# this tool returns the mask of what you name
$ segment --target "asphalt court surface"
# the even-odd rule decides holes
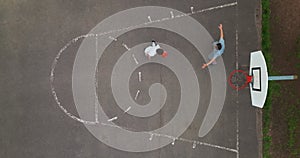
[[[80,38],[65,49],[59,58],[55,68],[55,78],[53,82],[59,101],[59,106],[51,88],[50,80],[53,63],[59,52],[68,42],[77,37],[87,34],[100,22],[111,15],[134,7],[153,6],[167,7],[184,13],[199,12],[189,16],[199,22],[208,32],[214,40],[219,38],[218,25],[222,22],[225,36],[226,48],[222,57],[225,65],[226,75],[237,68],[236,66],[245,65],[249,62],[249,52],[258,49],[258,40],[255,22],[255,10],[258,4],[254,2],[242,2],[229,0],[221,1],[214,0],[208,1],[131,1],[36,1],[20,2],[13,4],[6,1],[2,7],[3,17],[1,29],[3,58],[1,58],[2,85],[1,100],[1,135],[1,157],[143,157],[147,158],[160,157],[258,157],[259,153],[256,122],[256,110],[250,106],[250,96],[248,90],[237,92],[231,89],[227,85],[225,102],[217,122],[205,137],[198,137],[198,132],[207,111],[210,100],[212,83],[209,69],[202,70],[201,66],[205,62],[205,58],[189,40],[178,33],[154,27],[143,27],[124,32],[106,47],[98,63],[96,76],[97,80],[97,96],[103,110],[109,118],[119,117],[114,121],[115,125],[107,124],[102,127],[106,129],[115,129],[119,127],[136,132],[151,131],[169,124],[179,109],[181,92],[180,81],[172,69],[160,63],[147,63],[137,67],[129,77],[129,93],[134,100],[139,89],[140,93],[136,99],[136,103],[144,106],[152,101],[150,96],[146,93],[153,83],[161,83],[166,89],[167,97],[161,110],[150,117],[134,117],[126,113],[117,104],[112,93],[111,78],[114,65],[123,54],[127,51],[126,46],[130,48],[143,43],[149,43],[153,39],[177,49],[190,63],[198,79],[200,93],[199,106],[194,118],[185,131],[177,137],[170,133],[164,134],[154,133],[153,140],[158,139],[169,143],[158,149],[142,152],[130,152],[119,150],[99,141],[95,135],[89,132],[84,124],[71,118],[69,114],[85,120],[94,121],[94,115],[87,115],[83,118],[76,110],[72,90],[72,74],[75,62],[76,53],[85,39],[95,44],[100,38],[115,37],[113,32],[104,37]],[[95,51],[101,47],[101,43],[89,47]],[[142,82],[138,81],[137,73],[142,71]],[[85,113],[94,113],[96,109],[90,108]],[[125,27],[121,19],[118,24],[121,29]],[[138,138],[131,142],[143,142]],[[62,110],[60,106],[66,109],[68,114]],[[121,134],[112,132],[117,137]],[[150,20],[145,15],[145,21]],[[140,63],[141,58],[136,56]],[[171,143],[174,136],[175,142]],[[108,137],[103,140],[109,141]]]

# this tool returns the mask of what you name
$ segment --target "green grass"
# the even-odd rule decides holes
[[[296,44],[296,55],[298,60],[300,60],[300,35],[297,39]],[[296,65],[297,70],[300,75],[300,63],[299,61]]]
[[[288,134],[289,138],[288,143],[288,147],[291,151],[295,146],[296,140],[296,133],[295,133],[299,123],[300,117],[300,111],[298,110],[296,105],[291,105],[291,106],[288,110],[287,114],[288,124]]]
[[[287,113],[288,131],[288,142],[287,146],[290,152],[290,157],[299,157],[300,155],[300,148],[296,146],[297,141],[300,141],[296,138],[298,137],[296,133],[297,129],[298,131],[300,127],[300,111],[298,108],[300,104],[300,99],[297,99],[296,104],[294,105],[290,105],[290,106]],[[295,51],[298,60],[300,60],[300,36],[299,36],[296,41],[296,53]],[[300,63],[297,63],[296,66],[298,73],[300,73]]]
[[[270,134],[271,119],[272,103],[274,100],[280,98],[280,91],[281,87],[278,83],[274,82],[269,82],[268,95],[263,110],[263,158],[271,158],[270,151],[272,144],[272,138]],[[275,75],[278,73],[273,70],[272,61],[272,55],[270,51],[271,47],[270,23],[270,0],[262,0],[262,51],[266,59],[268,70],[270,74]],[[299,128],[300,116],[300,110],[297,111],[297,105],[294,105],[289,109],[287,114],[288,130],[288,137],[289,135],[288,143],[288,147],[291,153],[291,156],[300,156],[300,149],[297,149],[295,146],[297,138],[295,131]],[[297,42],[296,55],[299,60],[300,58],[300,37],[298,37]],[[300,73],[300,63],[295,65]],[[300,103],[299,99],[297,104]]]
[[[271,158],[270,151],[272,143],[272,138],[269,133],[270,129],[271,121],[271,115],[273,98],[279,97],[280,95],[280,90],[281,88],[279,84],[274,82],[269,82],[268,95],[263,110],[263,157],[266,158]]]
[[[300,36],[299,36],[296,41],[296,55],[299,60],[300,58]]]
[[[296,147],[297,136],[296,132],[300,127],[299,125],[300,121],[300,110],[296,108],[298,107],[300,103],[300,99],[298,99],[296,105],[292,105],[288,110],[287,116],[288,122],[288,134],[289,140],[288,138],[288,143],[287,145],[290,152],[290,157],[299,157],[300,155],[300,149]]]
[[[275,83],[271,82],[270,81],[268,92],[268,96],[265,103],[263,111],[263,158],[269,158],[271,157],[270,152],[272,142],[272,138],[269,133],[271,121],[272,100],[272,99],[274,95],[278,95],[279,91],[276,91],[276,89],[280,89],[279,85]],[[272,64],[271,66],[272,61],[272,57],[270,51],[271,46],[270,31],[270,4],[269,0],[262,0],[262,51],[264,54],[269,72],[272,72]]]

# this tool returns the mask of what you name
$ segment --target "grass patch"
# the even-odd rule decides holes
[[[298,63],[296,65],[297,71],[299,76],[300,74],[300,36],[299,36],[296,41],[296,54],[298,61]]]
[[[299,60],[300,58],[300,36],[299,36],[296,41],[296,55]]]
[[[271,118],[272,104],[276,99],[280,99],[280,91],[281,87],[278,83],[274,82],[269,82],[268,94],[263,110],[263,158],[271,158],[270,150],[272,146],[272,136],[270,135],[271,123]],[[272,61],[273,63],[272,55],[270,51],[271,49],[271,45],[270,22],[270,0],[262,0],[262,33],[261,31],[262,37],[262,51],[265,57],[269,73],[273,75],[277,75],[277,72],[273,70]],[[288,123],[288,137],[289,137],[287,146],[290,151],[292,157],[300,155],[300,149],[296,147],[297,139],[296,131],[299,127],[300,117],[300,112],[297,108],[300,102],[300,99],[298,99],[297,104],[292,106],[288,110],[286,118]],[[300,59],[300,37],[298,37],[296,41],[297,42],[296,49],[296,53],[297,59]],[[299,73],[300,73],[300,63],[297,63],[296,66]]]
[[[263,110],[263,157],[266,158],[271,158],[270,151],[272,143],[272,138],[269,132],[270,131],[271,119],[271,115],[273,98],[275,98],[280,96],[280,90],[281,88],[279,84],[275,82],[269,82],[268,95]]]
[[[296,132],[300,127],[299,125],[300,121],[300,110],[296,108],[298,107],[300,103],[300,99],[298,99],[296,105],[292,105],[288,110],[287,116],[288,122],[288,138],[289,136],[288,143],[288,148],[291,154],[291,155],[289,156],[294,157],[300,156],[300,148],[295,147],[298,140],[297,141],[297,136]]]
[[[288,124],[288,134],[289,138],[288,143],[288,147],[291,151],[295,146],[296,140],[296,129],[298,128],[300,117],[300,112],[297,108],[297,105],[291,105],[291,106],[288,110],[287,114]]]
[[[268,96],[265,103],[263,110],[263,158],[271,158],[270,151],[272,143],[272,138],[269,132],[270,131],[271,119],[272,104],[272,100],[275,96],[279,96],[279,92],[280,88],[279,84],[270,81],[268,91]],[[262,33],[262,51],[265,57],[268,69],[270,73],[273,73],[272,66],[272,56],[270,52],[271,45],[270,32],[270,1],[268,0],[262,0]]]

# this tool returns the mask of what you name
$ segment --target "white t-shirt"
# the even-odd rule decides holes
[[[157,54],[156,51],[156,50],[160,48],[161,47],[157,44],[156,46],[154,42],[152,42],[152,46],[147,46],[149,47],[145,48],[145,54],[150,56],[151,57],[155,56]]]

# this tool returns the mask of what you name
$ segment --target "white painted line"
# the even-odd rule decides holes
[[[236,40],[235,43],[236,41],[235,45],[236,43],[235,54],[235,58],[236,66],[236,70],[238,70],[239,63],[238,62],[239,59],[238,54],[239,49],[238,48],[238,38],[239,40],[238,33],[238,22],[237,24],[238,18],[238,7],[235,8],[236,15],[235,19],[236,17],[236,25],[235,36]],[[237,1],[236,0],[236,5],[238,5]]]
[[[138,72],[138,79],[140,83],[142,80],[142,76],[141,72]]]
[[[84,120],[75,116],[66,110],[61,104],[56,92],[54,85],[55,76],[55,72],[56,66],[60,58],[62,53],[73,43],[74,43],[80,39],[80,38],[93,37],[96,35],[89,34],[87,35],[82,35],[75,38],[68,42],[64,47],[60,49],[53,62],[52,62],[50,74],[50,82],[51,92],[53,96],[55,101],[58,106],[67,116],[76,121],[80,122],[84,124],[94,125],[98,123],[97,122],[89,121]]]
[[[192,5],[190,8],[192,15],[194,12],[194,7]]]
[[[139,95],[140,91],[139,89],[136,93],[135,98],[136,101]]]
[[[192,148],[195,149],[196,147],[197,142],[195,141],[194,140]]]
[[[187,14],[183,13],[185,14],[180,14],[175,16],[175,18],[179,18],[187,16]],[[189,15],[191,15],[190,13]]]
[[[116,124],[108,123],[103,123],[102,121],[101,125],[114,128],[122,129],[122,127],[118,126],[114,125]]]
[[[149,140],[151,141],[153,139],[153,135],[155,134],[151,134]]]
[[[237,154],[237,158],[239,158],[239,110],[237,105],[236,119],[236,129],[237,127],[236,132],[236,144]]]
[[[239,158],[239,90],[236,90],[237,97],[236,98],[237,107],[235,108],[237,108],[236,113],[236,147],[237,153],[236,158]],[[235,35],[236,41],[235,60],[236,64],[235,67],[237,71],[239,67],[239,45],[238,47],[239,42],[238,41],[239,39],[238,32],[239,34],[238,29],[239,26],[237,22],[238,22],[238,7],[236,7],[236,28]],[[236,5],[238,5],[237,1],[236,0]]]
[[[170,20],[170,18],[168,17],[164,18],[163,19],[162,17],[161,22],[163,21]]]
[[[234,3],[230,3],[222,5],[217,6],[204,9],[196,11],[192,12],[194,13],[190,13],[179,15],[178,15],[175,17],[173,12],[172,11],[170,12],[171,16],[171,18],[167,20],[172,20],[178,18],[188,16],[195,14],[201,13],[214,10],[219,9],[225,8],[227,7],[231,7],[237,5],[237,2],[232,2]],[[149,24],[150,21],[150,23],[158,22],[167,21],[166,19],[168,18],[164,17],[166,18],[162,18],[165,20],[160,20],[152,21],[151,17],[149,15],[148,17],[149,22],[147,22],[145,23],[139,24],[134,26],[130,26],[128,27],[115,30],[108,31],[103,33],[98,34],[100,35],[104,35],[116,32],[124,31],[129,29],[138,27]]]
[[[203,143],[199,145],[203,145],[212,147],[224,150],[233,152],[237,153],[239,152],[235,149],[233,149],[221,146],[209,144],[207,143]]]
[[[111,36],[109,36],[110,39],[114,41],[117,41],[117,39]]]
[[[237,2],[232,2],[234,3],[229,3],[222,5],[217,6],[204,9],[196,11],[193,12],[195,13],[188,13],[180,15],[179,15],[175,17],[173,11],[170,12],[171,16],[171,18],[165,17],[164,20],[160,20],[152,21],[151,17],[150,16],[148,16],[148,21],[150,17],[152,23],[153,22],[161,22],[169,20],[171,20],[182,17],[186,16],[195,15],[193,14],[203,13],[205,12],[223,8],[230,7],[237,5]],[[117,32],[125,31],[134,28],[136,28],[149,24],[149,22],[145,22],[147,23],[143,23],[127,27],[119,29],[112,30],[105,32],[99,33],[96,35],[101,36]],[[77,39],[84,37],[88,37],[95,36],[95,34],[85,34],[87,35],[83,35],[76,38]]]
[[[175,145],[176,138],[173,138],[172,145]]]
[[[203,142],[197,141],[198,140],[193,140],[182,138],[179,137],[179,138],[169,135],[156,133],[148,132],[143,132],[147,135],[150,135],[149,141],[151,137],[151,141],[155,135],[157,137],[163,137],[167,138],[172,139],[172,143],[170,144],[175,145],[175,141],[178,140],[184,142],[193,144],[194,142],[197,145],[201,145],[206,146],[223,150],[231,152],[238,153],[238,150],[229,148],[222,146],[211,144]],[[110,127],[122,129],[123,127],[118,126],[113,124],[101,123],[101,125]],[[125,128],[129,130],[134,131],[134,129],[127,128]],[[152,134],[153,136],[151,136]]]
[[[98,106],[95,102],[95,122],[98,123],[99,123],[98,117],[99,109],[98,111]],[[97,99],[97,98],[98,97],[94,98]]]
[[[155,136],[161,137],[162,135],[158,133],[154,133]]]
[[[111,122],[118,119],[118,117],[114,117],[108,120],[106,121]]]
[[[133,53],[132,56],[137,66],[139,63],[135,57],[135,55]]]
[[[127,108],[124,112],[125,113],[127,113],[131,108],[131,106]]]
[[[239,68],[239,50],[238,43],[239,45],[238,40],[239,40],[238,31],[238,22],[237,24],[238,18],[238,8],[237,6],[235,10],[236,12],[236,27],[235,36],[236,40],[235,43],[236,41],[235,45],[236,43],[235,54],[235,69],[238,70]],[[239,91],[240,90],[236,89],[236,102],[238,105],[239,101]],[[235,5],[238,5],[238,3],[236,2],[237,4]]]
[[[151,16],[148,16],[148,19],[151,24],[152,21]]]
[[[174,15],[172,11],[170,13],[172,20],[174,17]]]
[[[207,143],[198,141],[196,141],[197,144],[211,147],[220,149],[236,153],[239,152],[235,149],[233,149],[217,145]],[[194,141],[193,140],[189,140],[187,139],[181,138],[182,141],[193,143]]]
[[[237,5],[237,2],[232,2],[234,3],[230,3],[222,5],[217,6],[204,9],[200,10],[195,12],[195,15],[197,13],[201,13],[209,11],[223,8],[228,7],[229,7]]]
[[[238,60],[239,60],[238,53],[238,28],[236,28],[235,37],[236,35],[236,49],[235,56],[236,66],[236,70],[237,70],[239,65]]]
[[[96,59],[97,63],[99,58],[98,53],[98,37],[96,33],[95,40],[95,47]]]
[[[129,51],[130,49],[126,44],[122,43],[122,46]]]
[[[81,119],[73,115],[66,110],[61,104],[58,98],[55,90],[54,87],[51,88],[52,94],[53,95],[56,102],[62,111],[68,116],[76,121],[86,124],[93,125],[97,124],[96,122],[88,121]]]

